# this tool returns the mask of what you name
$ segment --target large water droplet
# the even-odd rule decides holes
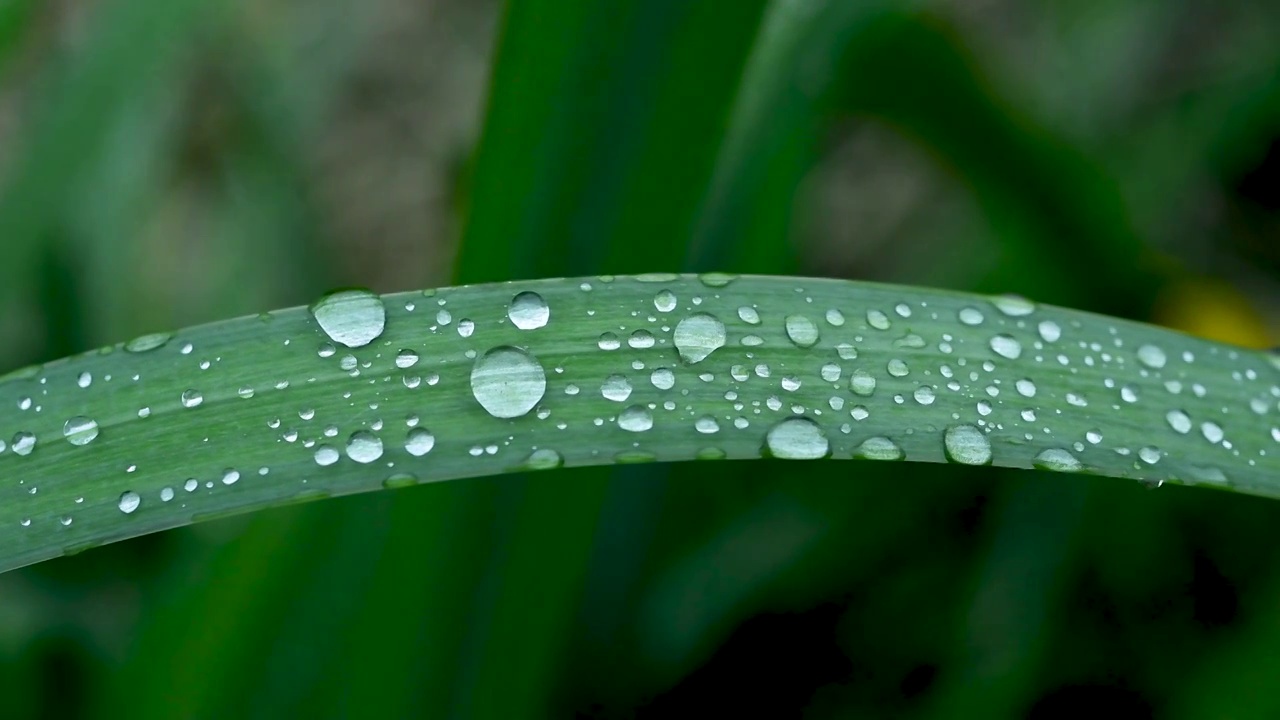
[[[405,444],[406,451],[413,456],[418,457],[425,455],[433,449],[435,442],[434,434],[423,428],[414,428],[408,432]]]
[[[540,328],[546,325],[549,319],[550,310],[545,300],[537,293],[529,291],[518,293],[512,300],[508,309],[508,317],[515,326],[522,330],[531,330]]]
[[[202,393],[193,389],[188,389],[181,394],[181,402],[184,407],[189,408],[193,408],[199,406],[203,401]]]
[[[1055,448],[1049,448],[1039,453],[1033,460],[1033,466],[1039,469],[1060,472],[1077,472],[1083,469],[1083,465],[1075,456],[1065,449]]]
[[[120,495],[118,502],[118,507],[120,511],[126,514],[132,513],[139,507],[141,500],[140,496],[135,491],[126,491]]]
[[[669,312],[675,309],[677,302],[676,296],[669,290],[664,289],[655,295],[654,302],[655,308],[660,312]]]
[[[1041,338],[1046,342],[1055,342],[1061,338],[1061,329],[1059,325],[1051,320],[1046,320],[1039,323],[1038,327]]]
[[[691,364],[700,362],[717,349],[724,346],[726,341],[725,325],[717,318],[707,313],[697,313],[681,320],[675,328],[673,341],[682,359]]]
[[[785,328],[788,338],[797,346],[803,348],[812,347],[819,340],[819,331],[817,327],[808,317],[801,315],[790,315],[785,318]]]
[[[319,465],[323,467],[332,465],[340,459],[340,455],[338,451],[332,447],[327,445],[322,445],[316,449],[314,456],[315,462]]]
[[[397,354],[395,361],[396,368],[405,369],[410,368],[419,361],[419,353],[410,349],[402,349]]]
[[[12,439],[11,446],[13,452],[20,456],[27,456],[31,454],[35,448],[37,441],[36,436],[29,432],[23,431],[15,434]]]
[[[543,397],[546,387],[545,371],[537,359],[525,351],[515,347],[499,346],[488,351],[476,361],[471,374],[471,387],[473,395],[485,410],[497,418],[513,418],[522,416],[531,411]]]
[[[346,447],[346,452],[349,458],[358,463],[367,464],[377,460],[383,455],[383,445],[381,439],[376,435],[368,431],[355,431],[349,438]]]
[[[632,405],[625,409],[619,414],[617,422],[622,429],[632,432],[643,432],[649,430],[653,424],[652,414],[644,405]]]
[[[1161,369],[1166,365],[1167,359],[1165,352],[1160,348],[1154,345],[1148,344],[1144,344],[1138,348],[1137,353],[1138,360],[1144,365],[1152,369]]]
[[[381,335],[385,327],[385,308],[380,297],[368,290],[346,290],[329,294],[310,306],[311,313],[330,340],[350,348],[365,346]]]
[[[877,436],[864,440],[853,453],[854,457],[864,459],[884,461],[895,461],[903,459],[905,455],[901,447],[887,437]]]
[[[949,426],[944,434],[944,448],[947,459],[953,462],[969,465],[986,465],[992,463],[992,450],[990,442],[980,429],[972,425],[966,425]]]
[[[1186,434],[1192,429],[1192,422],[1190,418],[1184,411],[1175,409],[1166,413],[1166,419],[1172,429],[1181,434]]]
[[[99,433],[98,424],[92,419],[82,416],[77,416],[68,420],[64,425],[64,436],[72,445],[81,446],[86,445],[95,439]]]
[[[1034,312],[1036,308],[1035,304],[1031,301],[1025,298],[1015,295],[1005,295],[991,298],[992,304],[1006,316],[1015,317],[1020,317],[1028,315]]]
[[[140,336],[129,341],[125,345],[126,351],[138,353],[150,351],[163,346],[170,340],[172,334],[166,333],[157,333]]]
[[[877,382],[875,377],[867,371],[862,369],[856,369],[852,374],[850,378],[850,390],[854,393],[860,396],[870,396],[874,393]]]
[[[783,420],[772,427],[766,434],[765,448],[766,454],[776,458],[802,460],[823,458],[829,454],[829,442],[824,432],[813,420],[803,417],[792,417]]]
[[[967,307],[960,310],[958,314],[958,318],[962,324],[970,326],[976,326],[982,324],[985,318],[982,312],[975,308],[971,307]]]
[[[990,341],[990,348],[997,354],[1008,359],[1014,360],[1019,358],[1022,351],[1022,347],[1019,341],[1011,336],[1006,334],[999,334],[992,337]]]
[[[867,311],[866,316],[868,324],[872,327],[879,330],[887,330],[891,327],[891,323],[886,314],[879,310],[873,309]]]
[[[530,454],[523,464],[524,468],[530,470],[543,470],[552,469],[560,467],[564,464],[564,459],[559,452],[548,448],[539,448]]]
[[[669,390],[674,386],[675,382],[674,372],[667,368],[657,368],[651,374],[651,383],[657,388],[663,390]]]
[[[631,394],[632,388],[629,382],[625,376],[618,374],[608,376],[602,385],[601,391],[603,396],[607,399],[618,402],[624,402]]]

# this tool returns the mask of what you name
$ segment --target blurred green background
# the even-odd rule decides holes
[[[0,371],[149,332],[307,302],[331,286],[362,285],[381,291],[542,276],[682,270],[821,275],[1004,293],[1150,321],[1253,347],[1280,341],[1280,5],[1202,0],[915,0],[93,0],[0,0]],[[1280,718],[1280,548],[1272,549],[1280,503],[1221,493],[963,467],[838,462],[801,465],[758,462],[578,470],[457,482],[283,508],[126,542],[0,576],[0,713],[5,717],[739,717],[1064,717],[1101,708],[1133,718]]]

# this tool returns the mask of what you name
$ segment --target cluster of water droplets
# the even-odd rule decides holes
[[[271,409],[260,422],[272,444],[297,450],[272,451],[295,476],[300,462],[308,492],[327,492],[325,481],[344,468],[382,476],[384,486],[412,485],[443,462],[452,476],[586,463],[761,456],[792,460],[840,457],[887,461],[910,459],[980,466],[995,464],[1069,472],[1092,471],[1208,483],[1231,483],[1227,468],[1254,465],[1280,452],[1280,362],[1203,343],[1165,347],[1142,329],[1114,326],[1012,297],[960,300],[942,295],[894,299],[887,290],[837,293],[775,281],[747,287],[730,276],[647,275],[634,278],[600,278],[512,291],[495,307],[493,287],[430,292],[395,302],[360,289],[332,293],[310,306],[310,333],[283,339],[283,353],[308,355],[318,369],[288,377],[221,377],[219,352],[165,335],[146,335],[122,346],[127,355],[172,354],[189,380],[169,397],[153,399],[106,423],[80,408],[58,419],[66,453],[109,446],[114,428],[161,413],[204,413],[230,402]],[[181,506],[199,490],[249,492],[275,480],[268,465],[226,467],[220,462],[201,476],[172,477],[153,487],[129,487],[110,499],[118,512],[138,517],[153,507]],[[30,376],[31,391],[16,398],[17,418],[54,412],[47,386],[54,373]],[[0,461],[51,452],[32,429],[20,428],[0,440]],[[84,393],[113,392],[139,378],[78,371],[59,381]],[[290,408],[289,388],[316,384],[332,394],[323,402],[311,391],[306,405]],[[1200,443],[1194,464],[1175,460],[1186,442]],[[244,439],[202,437],[201,446]],[[59,515],[60,525],[71,526],[72,506]],[[493,463],[462,471],[459,463]],[[138,466],[124,464],[126,482]],[[1249,396],[1247,408],[1229,399]]]

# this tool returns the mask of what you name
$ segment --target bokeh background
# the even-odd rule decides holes
[[[917,0],[0,0],[0,370],[155,331],[307,302],[333,286],[363,285],[381,291],[526,277],[675,270],[810,274],[1007,293],[1159,323],[1256,348],[1280,341],[1280,5],[1239,0]],[[743,717],[1065,717],[1099,709],[1133,718],[1280,718],[1280,503],[1222,493],[988,469],[844,462],[757,462],[576,470],[449,483],[278,509],[121,543],[0,576],[0,714],[6,717]]]

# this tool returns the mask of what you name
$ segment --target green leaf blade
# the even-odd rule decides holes
[[[658,275],[500,283],[382,296],[386,329],[355,349],[334,343],[307,308],[296,308],[184,330],[143,353],[117,345],[0,379],[0,471],[6,501],[0,507],[0,567],[7,569],[104,543],[261,507],[411,484],[544,468],[707,458],[810,457],[893,459],[1066,469],[1140,480],[1214,486],[1280,497],[1280,365],[1274,356],[1188,337],[1168,330],[1080,312],[958,293],[868,283],[794,278]],[[550,308],[546,324],[524,330],[507,315],[514,297],[535,291]],[[475,370],[496,347],[536,363],[545,381],[543,390],[518,368],[500,367],[488,377]],[[63,435],[75,417],[94,420],[98,435],[79,445]],[[483,402],[485,377],[507,411],[496,418]]]

